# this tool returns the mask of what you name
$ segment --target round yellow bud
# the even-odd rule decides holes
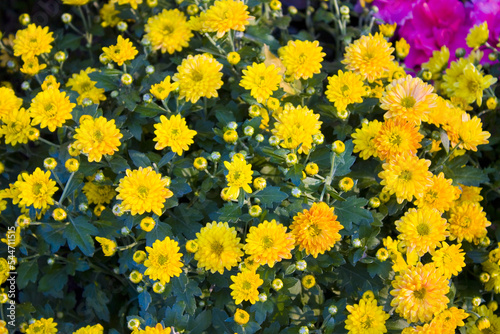
[[[248,323],[250,317],[248,313],[244,310],[237,308],[235,313],[234,316],[234,321],[240,325],[244,325]]]
[[[155,282],[153,285],[153,291],[158,294],[160,294],[164,292],[165,290],[165,285],[164,285],[159,282]]]
[[[277,110],[280,106],[279,100],[276,98],[270,97],[267,101],[267,107],[272,111],[273,111]]]
[[[65,162],[65,168],[66,168],[68,172],[73,173],[77,171],[78,171],[80,165],[79,161],[73,158],[69,159]]]
[[[151,8],[155,8],[158,4],[158,0],[147,0],[147,5]]]
[[[307,275],[303,277],[301,281],[302,285],[305,289],[309,289],[315,286],[316,284],[316,283],[315,279],[313,275]]]
[[[379,197],[380,201],[383,203],[385,203],[389,201],[391,197],[391,195],[387,192],[381,192],[378,197]]]
[[[476,298],[475,296],[472,300],[472,305],[476,307],[480,306],[482,301],[481,297],[476,296]]]
[[[126,73],[121,76],[121,80],[122,84],[127,85],[127,86],[132,84],[133,80],[133,78],[130,74]]]
[[[487,107],[489,110],[493,110],[496,109],[498,102],[498,101],[496,97],[491,97],[487,99],[486,103]]]
[[[40,133],[38,129],[36,128],[32,128],[28,130],[28,134],[27,135],[29,140],[31,141],[35,141],[39,139],[40,135]]]
[[[227,59],[229,63],[229,64],[234,65],[238,64],[240,62],[241,58],[238,52],[233,52],[235,51],[231,52],[227,55]]]
[[[482,316],[484,317],[480,317],[476,322],[476,325],[479,330],[482,331],[485,329],[486,329],[490,328],[491,324],[488,318],[489,317]]]
[[[45,159],[44,160],[44,168],[48,170],[52,170],[56,168],[57,166],[57,161],[53,158],[47,158]]]
[[[489,273],[485,272],[481,273],[479,277],[481,282],[483,283],[487,283],[490,279],[490,277]]]
[[[378,208],[380,206],[381,202],[378,197],[371,197],[369,201],[369,205],[373,208]]]
[[[283,287],[283,281],[281,279],[277,278],[272,281],[272,288],[277,291],[281,290]]]
[[[24,13],[19,16],[19,21],[22,25],[26,26],[31,23],[31,19],[29,15],[30,14]]]
[[[353,187],[354,185],[354,181],[349,177],[345,177],[339,181],[339,188],[344,192],[350,191]]]
[[[380,248],[377,252],[376,254],[376,258],[380,261],[382,262],[386,261],[389,256],[388,250],[384,248]]]
[[[287,165],[292,166],[290,165],[295,165],[298,161],[297,155],[293,153],[291,153],[286,156],[286,161]]]
[[[146,232],[149,232],[153,230],[156,224],[156,223],[152,217],[146,217],[142,219],[140,223],[140,228]]]
[[[188,240],[186,244],[186,251],[190,253],[194,253],[198,251],[199,247],[199,246],[196,240]]]
[[[104,212],[105,206],[103,205],[97,205],[94,209],[94,214],[98,217],[100,217],[102,213],[103,210]]]
[[[362,298],[363,299],[367,301],[371,301],[371,300],[375,299],[375,296],[372,290],[368,290],[363,293]]]
[[[498,309],[498,302],[494,300],[493,300],[489,302],[488,301],[487,307],[494,312]]]
[[[68,147],[68,151],[69,155],[75,157],[79,155],[80,155],[80,150],[75,147],[76,146],[70,145]]]
[[[142,281],[143,277],[142,273],[136,270],[134,270],[130,273],[129,278],[132,283],[136,283],[136,284]]]
[[[195,159],[193,165],[196,169],[201,171],[206,169],[208,164],[208,163],[206,159],[202,157],[199,157]]]
[[[253,184],[254,188],[256,188],[256,190],[263,190],[267,185],[267,184],[266,180],[262,177],[258,177],[254,179]]]
[[[61,208],[57,208],[53,210],[52,217],[57,221],[61,221],[67,218],[67,214],[65,210]]]
[[[133,254],[133,258],[134,262],[138,263],[139,264],[143,263],[147,257],[146,253],[140,249]]]
[[[272,0],[270,3],[270,8],[275,11],[281,10],[282,6],[282,3],[278,0]]]
[[[316,175],[319,171],[319,168],[317,164],[311,162],[307,164],[305,168],[305,171],[308,175],[312,176]]]
[[[249,212],[250,216],[255,218],[256,217],[260,216],[261,212],[262,214],[262,209],[261,207],[257,205],[254,205],[250,207]]]
[[[339,155],[343,153],[345,150],[345,145],[342,141],[338,140],[332,144],[332,151]]]
[[[238,137],[237,131],[229,129],[231,130],[228,130],[224,133],[223,138],[226,143],[233,144],[237,141]]]

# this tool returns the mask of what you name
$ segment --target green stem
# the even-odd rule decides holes
[[[59,145],[53,143],[49,141],[44,139],[45,138],[39,137],[38,140],[49,145],[59,148]]]
[[[335,157],[336,153],[332,152],[331,155],[331,167],[330,172],[326,180],[325,181],[324,187],[321,194],[319,201],[321,202],[323,199],[324,195],[326,191],[327,186],[330,186],[333,179],[333,176],[335,172],[336,167],[335,166]]]
[[[62,199],[63,201],[70,185],[75,173],[74,171],[70,176],[65,186],[62,194],[59,200],[59,203],[62,203]]]

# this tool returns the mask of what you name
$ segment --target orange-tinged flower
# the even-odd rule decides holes
[[[314,74],[319,74],[322,66],[323,57],[327,54],[322,52],[322,47],[320,47],[318,41],[305,41],[298,40],[294,41],[288,41],[287,45],[282,47],[278,51],[278,53],[282,62],[286,69],[286,75],[293,76],[296,80],[312,78]]]
[[[450,211],[450,217],[448,221],[450,225],[449,228],[451,234],[450,239],[452,240],[456,239],[460,242],[464,239],[470,242],[474,241],[477,244],[480,239],[486,236],[487,232],[486,228],[492,224],[487,219],[482,207],[478,203],[465,202],[453,207]]]
[[[420,142],[424,136],[419,133],[419,127],[413,123],[401,118],[391,118],[382,123],[380,130],[374,138],[375,145],[377,149],[377,156],[383,160],[389,160],[394,158],[399,154],[404,154],[415,155],[418,149],[421,147]]]
[[[416,196],[415,204],[420,208],[432,208],[436,209],[440,212],[448,211],[456,199],[457,200],[459,198],[461,191],[458,187],[452,185],[452,180],[444,178],[444,173],[441,172],[438,176],[434,175],[432,176],[431,185],[421,194]]]
[[[75,131],[74,137],[76,140],[74,144],[74,147],[88,155],[89,162],[100,162],[103,155],[113,155],[115,151],[118,151],[118,147],[121,145],[120,140],[123,136],[118,128],[116,127],[114,119],[108,121],[105,117],[94,118],[87,116],[82,116],[80,119],[80,126]]]
[[[359,151],[359,156],[365,160],[369,159],[371,157],[378,157],[378,152],[377,147],[374,139],[378,134],[383,124],[377,120],[374,120],[368,123],[363,123],[361,129],[357,129],[351,136],[354,140],[353,141],[354,146],[353,153],[358,153]]]

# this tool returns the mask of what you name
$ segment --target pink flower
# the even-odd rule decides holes
[[[411,16],[412,8],[422,0],[400,0],[396,1],[392,0],[374,0],[372,5],[377,6],[379,10],[375,17],[382,20],[387,23],[397,23],[398,25],[402,24],[405,20]]]

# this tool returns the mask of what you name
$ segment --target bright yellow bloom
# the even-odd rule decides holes
[[[29,59],[42,54],[48,53],[53,49],[51,44],[54,40],[52,31],[50,33],[48,27],[43,28],[34,24],[30,24],[25,29],[17,31],[13,47],[14,55],[18,57],[20,56],[24,59]]]
[[[462,122],[460,124],[458,128],[458,136],[461,143],[460,143],[459,147],[468,150],[477,151],[477,145],[480,145],[489,143],[488,138],[492,135],[487,131],[482,131],[482,124],[481,119],[475,116],[471,119],[469,114],[466,113],[462,118]]]
[[[29,326],[26,330],[26,334],[48,334],[57,333],[58,331],[56,327],[57,325],[58,324],[53,321],[55,319],[51,318],[46,319],[44,318],[40,318],[42,319],[37,320]]]
[[[490,309],[486,305],[482,305],[474,308],[474,312],[478,314],[479,316],[484,317],[488,319],[491,327],[482,330],[477,327],[477,322],[478,318],[475,316],[470,316],[467,325],[467,334],[493,334],[500,333],[500,317],[495,314],[495,312]]]
[[[185,14],[177,9],[173,9],[169,10],[165,9],[162,12],[148,19],[146,26],[145,24],[146,37],[151,43],[154,50],[161,50],[162,53],[168,52],[170,54],[181,50],[189,45],[189,42],[193,34],[187,22]]]
[[[383,123],[382,123],[377,120],[374,120],[368,123],[363,123],[361,129],[357,129],[351,136],[354,140],[353,141],[354,147],[353,152],[356,153],[360,152],[359,156],[365,160],[369,159],[371,157],[378,157],[377,148],[374,139],[377,135],[382,127]]]
[[[14,110],[18,110],[22,106],[23,100],[17,97],[13,89],[5,87],[0,87],[0,120],[3,120],[7,116]]]
[[[40,168],[36,168],[33,174],[29,175],[26,173],[21,175],[20,180],[16,181],[14,185],[20,193],[19,192],[20,205],[31,206],[32,204],[35,209],[45,209],[54,203],[53,195],[58,189],[56,182],[50,179],[51,173],[50,171],[43,172]]]
[[[229,187],[227,195],[232,199],[237,199],[240,193],[240,189],[242,189],[247,193],[252,193],[252,190],[250,186],[252,182],[252,175],[253,173],[251,164],[247,164],[245,158],[234,157],[231,163],[224,160],[224,165],[228,171],[226,178]]]
[[[169,283],[172,277],[178,277],[182,272],[183,263],[181,262],[182,254],[179,250],[178,242],[171,239],[167,236],[163,241],[157,240],[152,244],[152,247],[145,247],[149,257],[145,260],[144,265],[147,268],[144,274],[148,276],[153,280],[159,280],[161,284]]]
[[[119,5],[129,4],[133,9],[137,9],[138,8],[138,4],[142,4],[143,2],[143,0],[117,0]]]
[[[481,24],[478,25],[474,25],[470,30],[466,38],[466,42],[468,47],[472,48],[477,49],[488,41],[489,33],[487,21],[486,21]]]
[[[287,45],[278,49],[278,54],[282,62],[286,69],[286,75],[294,77],[296,80],[312,78],[314,74],[319,74],[322,67],[321,63],[326,54],[322,50],[323,48],[319,46],[319,41],[303,41],[297,40],[295,41],[288,41]]]
[[[384,77],[386,73],[389,69],[394,58],[391,53],[395,50],[391,46],[384,38],[382,34],[378,33],[374,35],[363,36],[347,47],[342,63],[346,65],[346,69],[353,71],[362,75],[364,79],[372,82],[380,78]]]
[[[482,264],[483,271],[488,273],[490,275],[490,279],[485,283],[485,289],[488,291],[494,291],[494,293],[499,294],[500,292],[500,266],[496,263],[492,262],[488,260],[483,263]]]
[[[117,44],[109,47],[103,47],[102,49],[105,55],[120,66],[125,62],[129,60],[133,60],[138,53],[138,50],[134,46],[132,42],[128,38],[124,39],[120,34],[117,39]]]
[[[424,265],[420,264],[401,273],[396,276],[392,283],[394,289],[390,292],[394,297],[390,305],[395,307],[398,314],[410,322],[428,322],[432,319],[434,315],[444,310],[449,301],[446,295],[449,291],[448,281],[435,267],[433,263]]]
[[[248,323],[250,317],[248,313],[244,310],[237,308],[235,313],[234,316],[234,321],[239,324],[242,325],[246,325],[244,324]]]
[[[45,79],[41,86],[42,90],[45,90],[53,88],[58,89],[60,88],[60,83],[56,81],[58,80],[52,75],[48,75]]]
[[[253,271],[246,270],[237,274],[236,276],[231,276],[231,279],[234,283],[230,285],[230,289],[232,290],[231,295],[235,301],[235,304],[241,304],[244,300],[254,304],[260,299],[258,297],[259,293],[258,288],[262,285],[264,281],[259,277],[261,276]]]
[[[95,237],[96,241],[100,243],[103,252],[105,256],[112,256],[116,253],[117,247],[116,241],[102,237]]]
[[[482,187],[466,186],[459,184],[461,185],[459,185],[462,191],[460,197],[456,203],[456,205],[460,205],[462,203],[466,202],[477,203],[482,202],[483,198],[480,194]]]
[[[409,75],[406,77],[395,80],[386,87],[386,92],[380,101],[381,103],[380,107],[387,111],[384,116],[386,118],[399,117],[404,118],[413,123],[419,124],[423,121],[427,121],[430,110],[437,106],[437,95],[433,93],[433,86],[425,83],[419,78],[414,78]]]
[[[154,132],[156,136],[153,140],[156,142],[155,149],[160,150],[166,147],[170,147],[173,152],[182,155],[183,151],[187,151],[190,145],[194,142],[193,139],[197,132],[188,128],[185,119],[180,116],[182,115],[174,115],[167,119],[164,115],[160,115],[160,123],[154,124],[155,130]]]
[[[13,146],[19,143],[24,144],[28,142],[28,138],[29,134],[32,129],[30,124],[31,120],[30,115],[23,107],[19,109],[13,109],[7,116],[2,119],[4,124],[0,128],[0,137],[5,135],[5,143]]]
[[[434,327],[437,331],[432,332],[428,332],[428,334],[442,333],[443,334],[454,334],[457,327],[466,325],[463,321],[465,319],[470,315],[463,310],[455,307],[450,308],[445,310],[435,316],[430,325]]]
[[[311,254],[316,259],[318,254],[322,254],[326,251],[330,250],[341,238],[339,231],[344,228],[337,220],[337,216],[334,213],[334,208],[330,208],[325,202],[314,203],[309,210],[304,210],[293,217],[293,222],[290,227],[291,233],[295,236],[296,243],[299,247],[301,251],[305,248],[306,254]]]
[[[85,327],[79,329],[72,333],[75,334],[102,334],[104,333],[104,329],[102,325],[98,324],[97,324],[93,326],[91,326],[89,325]]]
[[[145,212],[153,212],[159,216],[162,214],[162,209],[167,198],[173,197],[173,193],[167,188],[168,180],[162,178],[161,174],[156,173],[151,167],[144,168],[141,167],[137,170],[133,170],[127,169],[125,177],[121,179],[119,185],[116,189],[118,193],[117,199],[122,201],[123,210],[131,210],[131,215],[142,214]]]
[[[301,281],[302,285],[305,289],[309,289],[315,286],[316,285],[316,281],[314,276],[312,275],[307,275],[303,277]]]
[[[442,272],[443,275],[447,280],[461,272],[463,267],[465,267],[465,254],[461,248],[461,244],[455,244],[449,245],[443,241],[441,247],[433,253],[432,259],[437,269]]]
[[[274,219],[270,222],[266,220],[257,226],[251,226],[246,238],[246,243],[244,247],[245,253],[253,260],[261,265],[267,264],[271,268],[273,268],[275,263],[279,262],[283,259],[292,259],[291,250],[293,250],[295,242],[293,235],[287,232],[287,227],[277,223]]]
[[[85,70],[81,70],[79,74],[74,73],[67,83],[67,86],[78,93],[79,97],[77,98],[77,102],[79,105],[83,105],[83,100],[86,98],[90,99],[94,104],[98,104],[102,101],[106,101],[106,97],[104,94],[105,89],[96,87],[96,81],[92,81],[88,75],[88,74],[97,71],[92,68],[88,68]]]
[[[472,57],[470,56],[466,58],[460,58],[450,64],[450,67],[446,69],[445,73],[443,76],[443,82],[441,88],[445,91],[448,96],[453,96],[455,92],[456,88],[456,84],[459,77],[463,75],[463,71],[467,65],[472,63],[473,61]]]
[[[464,239],[470,242],[474,241],[476,243],[482,238],[486,236],[487,232],[486,228],[492,224],[487,219],[482,207],[476,203],[465,202],[453,207],[450,211],[450,217],[448,221],[450,225],[449,228],[451,234],[450,239],[451,240],[457,239],[460,243]]]
[[[395,158],[399,154],[415,155],[421,146],[420,143],[424,136],[419,133],[419,127],[405,119],[397,117],[388,119],[383,123],[378,133],[373,140],[377,149],[377,156],[382,160],[390,160]]]
[[[212,57],[204,55],[198,55],[194,56],[190,55],[185,59],[183,60],[181,65],[176,68],[178,72],[174,75],[173,80],[179,83],[179,98],[184,98],[192,103],[196,103],[201,97],[205,97],[209,98],[218,96],[217,90],[222,87],[223,84],[221,71],[223,66]]]
[[[178,88],[179,84],[178,82],[171,82],[170,80],[170,76],[167,76],[163,81],[157,84],[152,85],[150,91],[157,99],[162,100],[166,99],[172,91],[176,90]]]
[[[345,322],[345,329],[349,330],[348,334],[377,334],[386,333],[387,331],[385,324],[386,320],[391,316],[383,311],[383,306],[377,306],[377,300],[373,299],[368,300],[360,299],[359,304],[347,305],[346,308],[349,314]]]
[[[8,262],[5,258],[0,258],[0,285],[2,285],[7,279],[10,275],[9,273],[11,270],[9,269],[11,269]]]
[[[430,71],[432,74],[434,79],[438,78],[442,73],[448,66],[450,55],[450,51],[446,46],[442,46],[440,50],[434,50],[431,58],[427,62],[422,64],[422,69]]]
[[[430,187],[426,188],[422,194],[416,196],[415,204],[420,208],[432,208],[436,209],[440,212],[448,211],[455,200],[459,198],[461,192],[459,188],[452,185],[452,180],[444,178],[444,173],[441,172],[438,176],[434,175],[432,177],[431,183]]]
[[[455,84],[456,88],[454,92],[454,96],[461,98],[465,100],[470,104],[477,100],[477,106],[481,106],[482,103],[483,91],[488,88],[493,84],[497,82],[497,79],[490,75],[483,76],[479,70],[472,64],[468,63],[465,67],[462,75],[458,78],[458,82]]]
[[[206,30],[212,32],[217,32],[217,37],[219,38],[223,37],[225,33],[229,32],[230,30],[243,31],[245,30],[245,26],[249,24],[250,16],[247,10],[248,6],[243,1],[233,0],[217,0],[202,16],[203,24]]]
[[[390,37],[389,38],[393,36],[397,26],[397,23],[392,23],[394,24],[382,24],[377,27],[379,27],[379,31],[386,37]]]
[[[446,219],[442,218],[440,212],[434,209],[423,208],[421,209],[409,209],[401,219],[395,222],[396,228],[401,234],[397,237],[404,242],[409,252],[410,251],[414,250],[421,256],[428,252],[432,253],[449,234],[447,230],[447,223]]]
[[[395,45],[396,51],[397,56],[401,59],[403,59],[407,57],[409,53],[410,49],[410,45],[408,44],[404,38],[399,39],[401,40],[396,41]]]
[[[198,262],[198,267],[202,267],[214,273],[217,271],[221,274],[223,274],[225,269],[229,270],[233,267],[237,265],[244,253],[241,249],[243,245],[241,244],[234,227],[229,227],[227,222],[222,223],[222,222],[217,223],[214,221],[201,228],[200,232],[196,234],[199,248],[194,257]]]
[[[145,330],[136,329],[130,334],[170,334],[171,332],[171,328],[169,327],[165,327],[165,329],[161,323],[159,323],[154,327],[146,326]]]
[[[87,4],[91,0],[62,0],[63,4],[69,5],[80,6]]]
[[[306,107],[299,106],[284,110],[277,118],[277,122],[275,123],[275,127],[272,131],[281,141],[280,143],[281,147],[291,149],[298,149],[297,152],[307,154],[312,147],[314,135],[321,134],[320,128],[322,123],[319,119],[319,114],[315,114],[313,110],[311,110]]]
[[[109,204],[116,195],[116,193],[113,187],[109,178],[105,178],[102,182],[95,182],[95,176],[87,177],[88,181],[84,185],[82,190],[86,197],[89,204],[94,204],[98,205]]]
[[[57,128],[62,126],[67,120],[72,118],[71,112],[76,105],[70,102],[69,98],[66,94],[66,92],[62,92],[56,89],[49,89],[44,91],[39,92],[32,101],[30,107],[29,111],[33,119],[32,121],[32,125],[36,125],[40,124],[41,129],[46,127],[53,133]]]
[[[247,66],[247,68],[242,71],[243,75],[239,85],[246,89],[251,91],[250,95],[256,99],[258,103],[263,103],[277,90],[282,79],[281,75],[279,73],[281,69],[272,64],[268,67],[263,63],[258,64],[253,62],[252,66]]]
[[[33,76],[37,74],[42,70],[46,68],[48,66],[45,64],[39,64],[38,58],[36,57],[32,57],[30,58],[23,58],[24,62],[23,66],[20,70],[21,72],[26,74],[30,76]]]
[[[113,155],[115,151],[118,151],[118,147],[121,145],[120,140],[123,136],[118,128],[116,127],[114,119],[108,121],[107,119],[101,116],[101,117],[95,119],[89,116],[82,116],[80,119],[80,126],[76,129],[74,147],[88,155],[89,162],[100,162],[104,154],[109,155]]]
[[[5,235],[5,238],[2,238],[0,241],[7,245],[11,247],[18,247],[22,241],[21,232],[22,227],[21,226],[17,226],[15,230],[16,231],[10,230],[8,230]],[[27,225],[23,226],[26,227]]]
[[[103,5],[99,11],[99,13],[101,20],[101,26],[104,27],[115,27],[121,20],[118,16],[119,13],[120,15],[120,11],[115,8],[115,0],[109,0],[109,2],[108,3]]]
[[[363,77],[359,74],[354,73],[349,71],[343,72],[339,70],[337,75],[334,75],[328,78],[328,85],[325,94],[328,100],[333,103],[338,111],[344,111],[349,104],[358,103],[363,103],[363,98],[367,92],[363,82]]]

